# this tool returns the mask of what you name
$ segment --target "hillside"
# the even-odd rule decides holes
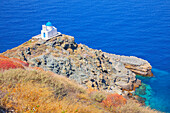
[[[17,47],[0,54],[0,67],[1,71],[0,75],[1,87],[0,86],[1,105],[2,109],[9,111],[10,109],[16,112],[29,112],[33,111],[38,112],[51,112],[58,111],[59,113],[72,112],[88,113],[93,112],[91,113],[124,112],[130,112],[134,110],[134,113],[157,112],[148,108],[143,107],[133,99],[140,99],[140,97],[134,96],[133,93],[137,87],[141,86],[141,81],[136,78],[136,74],[144,76],[153,76],[151,69],[151,65],[145,60],[132,56],[122,56],[108,53],[98,50],[92,49],[85,45],[75,43],[74,37],[62,34],[61,36],[55,37],[49,40],[45,40],[33,38]],[[62,105],[59,104],[61,101]],[[42,107],[35,107],[40,106]]]
[[[9,57],[13,57],[18,58],[29,63],[31,67],[40,67],[47,71],[51,71],[57,74],[65,76],[69,78],[86,87],[92,87],[99,90],[105,90],[108,92],[117,93],[125,95],[130,95],[128,94],[132,92],[126,92],[128,91],[132,91],[141,84],[140,80],[136,79],[136,73],[145,76],[152,76],[151,69],[151,65],[145,60],[135,57],[131,56],[129,57],[106,53],[99,50],[92,49],[82,44],[77,44],[72,36],[64,35],[56,37],[46,41],[41,39],[34,38],[17,47],[2,53],[2,55]],[[121,92],[125,89],[126,91]]]
[[[58,75],[50,71],[45,71],[41,68],[37,67],[29,67],[27,63],[18,59],[14,58],[10,58],[0,55],[0,64],[4,63],[0,67],[0,112],[5,113],[5,112],[16,113],[33,113],[31,112],[40,113],[97,113],[110,113],[114,112],[131,113],[156,113],[158,112],[149,108],[142,107],[137,101],[130,99],[125,99],[122,95],[109,93],[103,91],[99,91],[92,88],[87,89],[83,86],[78,84],[64,76]]]

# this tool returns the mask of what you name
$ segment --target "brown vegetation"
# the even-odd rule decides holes
[[[99,113],[103,111],[102,105],[95,105],[100,103],[98,103],[92,104],[85,89],[81,86],[79,86],[66,78],[55,74],[51,75],[53,73],[42,71],[32,70],[14,69],[10,69],[12,70],[7,70],[1,73],[0,74],[0,79],[1,83],[0,88],[0,94],[1,98],[0,105],[6,108],[13,108],[15,111],[20,112],[44,112],[46,113],[58,111],[56,112],[60,113]],[[101,106],[100,109],[95,106]]]
[[[134,100],[127,100],[127,102],[125,105],[125,99],[121,96],[117,94],[108,95],[106,99],[106,93],[98,91],[94,89],[89,89],[87,90],[73,82],[64,77],[54,74],[50,72],[43,71],[42,69],[37,68],[29,68],[29,70],[17,69],[11,69],[0,73],[0,95],[1,99],[0,101],[0,105],[6,108],[11,108],[18,112],[35,112],[40,113],[38,112],[45,113],[51,112],[64,113],[102,113],[106,112],[129,113],[157,113],[149,108],[142,107],[139,103],[134,102]],[[107,110],[110,106],[114,106],[114,110],[112,109]],[[103,106],[107,106],[105,109]],[[35,71],[34,69],[39,69]]]
[[[152,109],[148,107],[142,106],[141,107],[141,103],[140,105],[137,101],[131,99],[127,100],[127,103],[126,104],[122,106],[117,108],[116,111],[120,113],[159,113],[161,112]]]
[[[32,68],[27,66],[25,69],[17,68],[19,69],[11,69],[0,72],[0,106],[6,109],[11,109],[16,112],[21,113],[19,112],[28,113],[34,112],[39,113],[55,113],[53,112],[62,113],[113,113],[111,112],[120,113],[157,113],[157,111],[152,110],[149,108],[143,107],[138,103],[133,100],[126,100],[123,96],[116,94],[109,94],[109,95],[105,92],[99,91],[92,88],[86,89],[83,87],[65,77],[55,74],[49,71],[45,71],[41,68],[37,67]],[[9,58],[4,58],[7,59]]]
[[[76,99],[70,100],[72,99],[65,99],[65,98],[61,100],[61,99],[55,97],[55,95],[53,95],[53,91],[51,88],[35,83],[27,82],[29,83],[17,83],[14,88],[9,85],[5,87],[2,87],[1,85],[1,91],[6,92],[5,96],[2,98],[1,99],[1,106],[5,106],[6,108],[10,108],[12,107],[15,111],[16,112],[20,112],[29,113],[33,112],[40,113],[55,113],[53,112],[62,113],[96,113],[100,112],[100,110],[91,105],[87,105],[77,101]]]

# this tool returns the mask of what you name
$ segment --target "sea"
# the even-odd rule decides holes
[[[40,34],[41,25],[49,21],[57,28],[59,32],[69,35],[74,36],[77,43],[81,43],[95,49],[101,49],[102,51],[120,55],[135,56],[149,61],[153,68],[152,71],[155,76],[150,78],[138,76],[138,78],[142,80],[143,84],[141,87],[145,90],[146,93],[136,93],[140,96],[146,99],[146,105],[152,108],[163,112],[170,113],[170,0],[0,0],[0,53],[12,48],[16,47],[21,44],[29,40],[33,36]]]

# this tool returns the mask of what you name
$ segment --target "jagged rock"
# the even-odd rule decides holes
[[[76,44],[74,38],[74,37],[62,34],[62,36],[56,37],[45,41],[40,39],[31,39],[28,44],[27,42],[17,48],[4,52],[3,55],[10,57],[14,56],[23,60],[26,60],[31,66],[35,66],[43,68],[45,70],[49,70],[53,72],[67,77],[74,80],[79,83],[87,87],[92,87],[96,89],[105,90],[112,92],[116,92],[122,95],[122,89],[131,90],[135,89],[133,87],[137,87],[142,83],[135,77],[136,75],[132,72],[139,73],[148,74],[151,68],[147,61],[134,57],[128,57],[105,53],[100,50],[96,50],[92,49],[85,45],[81,44]]]
[[[128,83],[124,81],[119,81],[114,83],[116,84],[116,85],[121,87],[122,89],[129,90],[133,90],[133,84],[130,82]]]
[[[125,68],[129,69],[133,72],[140,75],[147,76],[153,76],[152,72],[151,71],[152,67],[149,62],[140,58],[139,58],[132,56],[123,56],[112,54],[106,53],[104,52],[105,55],[111,59],[111,61],[118,61],[122,63],[123,65],[124,63]]]
[[[113,93],[117,93],[121,95],[123,94],[121,93],[123,93],[121,89],[116,86],[111,86],[109,90],[105,90],[108,92]]]
[[[21,54],[19,54],[21,60],[27,61],[26,57],[25,56],[23,51],[21,51]]]
[[[31,55],[30,48],[31,47],[28,47],[25,52],[25,54]]]
[[[76,74],[73,74],[68,77],[73,80],[74,80],[78,83],[81,84],[81,80],[80,76]]]

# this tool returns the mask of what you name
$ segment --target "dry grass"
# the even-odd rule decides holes
[[[12,107],[15,111],[16,112],[21,113],[19,112],[30,113],[34,112],[39,113],[55,113],[53,112],[62,113],[100,113],[101,111],[94,106],[90,105],[87,105],[80,102],[76,102],[78,101],[74,99],[72,100],[64,99],[60,100],[53,95],[53,91],[51,88],[47,87],[45,87],[41,84],[42,85],[35,83],[28,82],[26,83],[19,83],[14,86],[16,87],[11,87],[10,85],[3,87],[5,86],[1,86],[1,91],[7,93],[1,98],[0,102],[1,106],[3,106],[7,108],[11,108]]]
[[[77,84],[67,79],[67,78],[56,75],[51,72],[46,72],[41,69],[39,71],[35,70],[31,70],[15,69],[11,69],[0,73],[0,97],[1,95],[0,105],[6,108],[11,108],[11,107],[17,112],[25,112],[29,113],[33,112],[42,113],[55,113],[53,112],[62,113],[103,113],[104,108],[100,107],[99,103],[94,103],[90,101],[90,99],[87,94],[85,89]],[[60,98],[58,97],[63,96],[65,97]]]
[[[96,89],[89,87],[87,90],[87,92],[92,100],[99,102],[102,102],[105,98],[106,100],[106,97],[107,93],[105,92],[99,91]]]
[[[63,96],[69,94],[67,93],[85,92],[85,90],[82,86],[78,85],[75,83],[71,81],[65,77],[55,74],[54,73],[40,70],[36,70],[32,69],[28,70],[18,69],[9,69],[11,70],[7,70],[1,73],[0,74],[0,83],[12,84],[13,85],[17,83],[24,83],[30,81],[34,83],[45,84],[47,86],[52,87],[55,91],[56,95],[60,95]]]
[[[97,92],[92,92],[90,95],[90,96],[94,101],[101,102],[105,99],[106,99],[106,94],[102,93],[104,92],[95,91]]]
[[[26,70],[22,69],[11,69],[0,72],[0,106],[1,106],[7,109],[10,108],[14,109],[18,113],[22,112],[27,113],[35,112],[38,113],[55,113],[53,112],[60,113],[111,113],[109,112],[118,113],[157,113],[157,111],[152,110],[149,108],[143,107],[138,103],[133,100],[127,100],[127,102],[125,105],[125,99],[121,96],[117,94],[108,95],[106,99],[105,98],[107,93],[102,92],[92,88],[86,89],[63,76],[58,75],[48,71],[45,71],[41,68],[35,67],[33,68],[26,68]]]
[[[140,104],[135,101],[135,100],[130,99],[126,101],[128,102],[124,105],[116,109],[118,110],[115,110],[119,113],[121,112],[122,113],[161,113],[148,107],[141,106]]]

